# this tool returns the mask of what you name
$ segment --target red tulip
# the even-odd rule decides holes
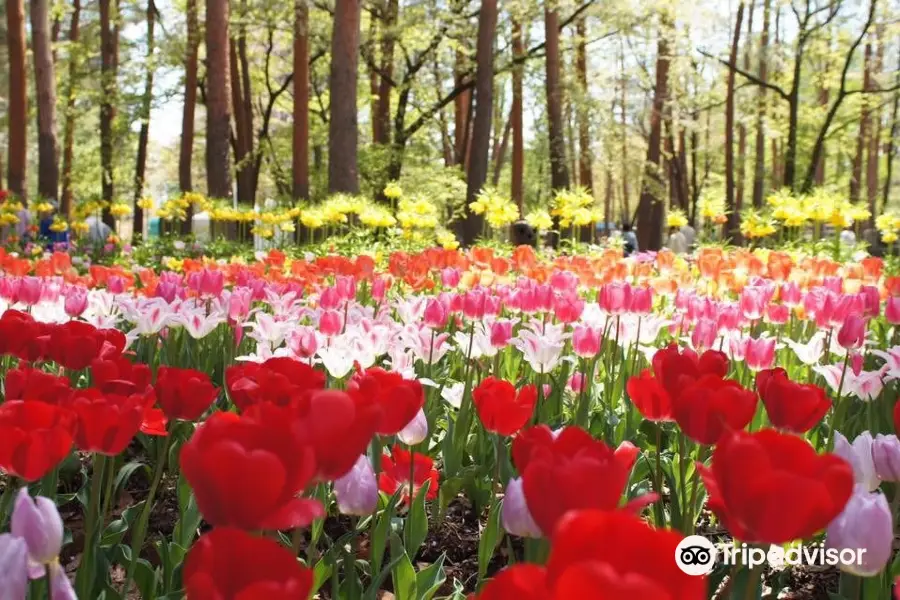
[[[701,444],[715,444],[726,432],[742,429],[748,425],[755,415],[757,403],[756,394],[744,388],[736,381],[720,378],[714,375],[705,375],[691,384],[673,399],[673,413],[676,421],[684,433]]]
[[[315,390],[319,390],[325,388],[325,374],[314,369],[309,365],[288,357],[275,357],[260,364],[250,363],[228,367],[225,373],[226,388],[233,403],[243,412],[251,406],[263,402],[286,405],[293,399]]]
[[[689,348],[681,349],[674,343],[654,353],[652,361],[653,373],[670,396],[674,397],[688,385],[703,375],[715,375],[721,378],[727,374],[728,368],[728,361],[726,356],[721,352],[709,350],[699,356]]]
[[[621,512],[582,510],[569,513],[561,519],[553,535],[551,551],[546,567],[525,563],[520,563],[502,571],[486,585],[477,600],[504,600],[518,598],[525,600],[605,600],[609,599],[672,600],[702,600],[706,598],[707,578],[688,575],[681,571],[673,559],[682,536],[672,531],[654,529],[634,516]]]
[[[141,363],[135,363],[123,356],[118,356],[110,359],[96,359],[91,364],[91,373],[93,385],[105,393],[109,393],[121,395],[129,395],[135,393],[144,393],[151,383],[152,375],[148,365]]]
[[[400,374],[374,367],[354,374],[347,387],[348,393],[356,399],[367,399],[373,401],[381,408],[382,417],[376,432],[382,435],[395,435],[407,425],[424,405],[424,392],[421,385],[418,381],[404,379]]]
[[[35,400],[22,401],[18,400],[8,400],[0,405],[0,467],[8,473],[28,481],[34,481],[43,477],[67,457],[72,447],[74,424],[74,417],[70,411],[57,405]]]
[[[318,501],[297,497],[311,483],[315,470],[315,460],[312,448],[291,431],[289,422],[266,418],[270,413],[263,411],[252,417],[220,412],[215,413],[201,425],[181,450],[180,463],[184,474],[194,491],[198,506],[205,519],[213,525],[235,527],[246,530],[261,530],[288,529],[307,525],[325,514]]]
[[[439,473],[434,467],[433,459],[423,454],[415,453],[411,454],[398,446],[394,446],[391,450],[391,458],[385,455],[381,457],[381,471],[378,482],[380,490],[388,495],[392,495],[402,488],[401,501],[410,503],[410,496],[415,497],[426,481],[430,482],[426,499],[431,500],[437,498],[439,487]],[[411,469],[413,474],[412,489],[412,494],[410,494],[410,479]]]
[[[128,445],[141,428],[146,411],[153,403],[152,387],[147,393],[138,393],[129,395],[105,394],[95,388],[76,390],[68,404],[79,420],[75,435],[75,443],[80,450],[113,456],[122,452]]]
[[[45,358],[49,349],[50,331],[54,326],[37,322],[28,314],[15,310],[9,309],[0,316],[0,355],[13,355],[27,362],[34,362]]]
[[[57,404],[63,403],[72,392],[69,379],[65,377],[59,377],[28,367],[21,367],[7,372],[4,383],[5,401],[18,400],[39,400],[46,403]]]
[[[644,369],[639,376],[630,377],[627,382],[626,389],[629,397],[644,417],[651,421],[672,421],[672,402],[670,396],[658,379],[654,377],[649,369]]]
[[[168,435],[167,426],[168,421],[164,412],[159,408],[154,405],[147,408],[144,413],[144,417],[140,428],[140,432],[146,435],[159,436],[163,437]]]
[[[110,358],[120,355],[125,346],[126,341],[124,335],[119,330],[99,330],[87,323],[78,321],[70,321],[64,324],[56,326],[50,333],[49,357],[56,362],[67,369],[76,370],[86,369],[96,358]]]
[[[537,388],[533,385],[526,385],[517,392],[512,383],[491,376],[486,378],[473,390],[472,395],[473,402],[484,427],[487,431],[506,436],[510,436],[524,426],[532,416],[537,399]]]
[[[316,480],[328,481],[340,478],[351,470],[359,456],[364,453],[374,436],[381,414],[380,407],[367,399],[353,397],[340,390],[318,390],[297,399],[288,408],[265,403],[251,407],[245,414],[250,417],[276,420],[281,419],[290,424],[296,437],[310,445],[315,453]]]
[[[206,374],[196,370],[162,366],[158,370],[155,388],[158,403],[169,419],[179,419],[189,421],[195,421],[208,409],[218,396],[219,388],[213,386]]]
[[[811,384],[802,384],[791,381],[784,369],[776,368],[759,372],[756,378],[756,387],[765,406],[769,420],[774,427],[801,433],[807,432],[820,422],[833,404],[821,387]]]
[[[618,506],[630,474],[632,454],[622,451],[619,456],[602,442],[594,439],[585,431],[576,427],[566,427],[555,439],[547,426],[539,426],[525,431],[513,441],[513,456],[516,467],[522,475],[524,492],[528,508],[536,524],[547,537],[551,534],[560,518],[568,511],[591,508],[614,511]]]
[[[183,577],[187,599],[192,600],[250,600],[254,599],[279,600],[304,600],[311,594],[314,579],[312,571],[302,566],[290,551],[274,541],[266,538],[254,536],[239,530],[230,528],[215,528],[199,538],[189,551],[184,564]]]
[[[735,538],[748,543],[782,544],[789,541],[808,538],[825,527],[841,513],[852,493],[854,481],[852,468],[845,460],[833,454],[818,454],[805,439],[767,429],[754,433],[736,432],[720,441],[714,451],[711,468],[697,464],[709,496],[708,505]]]

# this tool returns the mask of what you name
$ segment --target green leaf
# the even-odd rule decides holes
[[[313,594],[315,594],[328,579],[332,575],[333,567],[327,553],[326,556],[322,557],[316,564],[313,569],[314,580],[313,581]]]
[[[428,533],[428,520],[425,505],[425,501],[431,481],[426,481],[419,490],[417,495],[413,501],[406,522],[406,527],[410,528],[409,534],[407,538],[408,547],[406,549],[409,556],[415,558]]]
[[[144,468],[149,479],[151,473],[148,467],[143,463],[136,461],[132,461],[122,466],[123,467],[117,473],[114,484],[114,498],[120,496],[131,477],[136,471]]]
[[[397,535],[392,535],[390,542],[391,550],[391,555],[397,562],[391,571],[395,596],[396,600],[416,600],[417,596],[417,586],[416,573],[404,548],[400,539]]]
[[[478,577],[479,581],[483,580],[492,557],[497,546],[502,539],[503,533],[500,526],[500,520],[502,501],[495,499],[491,507],[485,527],[481,533],[478,551]]]
[[[442,554],[437,561],[416,574],[416,586],[418,594],[418,600],[430,600],[440,588],[446,579],[446,575],[443,566],[444,560],[446,555]]]
[[[100,543],[100,547],[112,547],[121,543],[126,533],[130,527],[137,519],[146,501],[142,501],[137,504],[128,508],[124,511],[119,519],[114,520],[108,524],[102,535]]]
[[[143,559],[138,559],[134,576],[135,581],[141,593],[142,600],[153,600],[156,598],[157,584],[157,571],[151,566],[149,562]]]
[[[399,501],[401,491],[399,489],[389,500],[385,509],[378,518],[372,537],[372,556],[373,574],[376,575],[380,572],[383,561],[390,528],[397,502]]]

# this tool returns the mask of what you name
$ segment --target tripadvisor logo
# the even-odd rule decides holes
[[[676,564],[686,574],[698,576],[710,573],[715,566],[717,557],[721,555],[723,565],[728,566],[740,565],[752,568],[767,563],[772,567],[805,565],[828,566],[844,565],[849,566],[859,566],[863,564],[863,559],[866,549],[847,549],[827,548],[822,544],[792,546],[787,549],[773,545],[768,550],[743,544],[738,546],[731,544],[714,544],[703,536],[693,535],[685,538],[676,546],[675,556]]]

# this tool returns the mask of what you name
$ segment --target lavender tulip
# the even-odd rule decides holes
[[[372,514],[377,509],[378,501],[378,487],[374,472],[368,458],[362,454],[349,472],[334,482],[334,488],[339,510],[343,514],[361,516]]]
[[[875,467],[873,463],[873,456],[872,447],[874,440],[869,432],[865,431],[856,438],[851,445],[847,439],[839,432],[835,432],[834,453],[845,459],[852,467],[856,483],[864,485],[868,491],[873,491],[879,487],[880,482],[875,472]]]
[[[23,539],[7,533],[8,534],[0,534],[0,588],[3,600],[25,600],[28,582],[28,552],[27,545]]]
[[[896,435],[886,435],[878,434],[875,439],[872,446],[872,450],[875,472],[880,479],[884,481],[900,481],[900,441]]]
[[[11,520],[11,535],[24,539],[28,547],[28,554],[32,562],[40,566],[40,574],[33,578],[43,576],[44,566],[56,560],[60,553],[64,536],[63,523],[54,502],[47,498],[38,496],[32,499],[26,487],[22,487],[17,496]]]
[[[398,434],[398,439],[405,444],[410,445],[420,444],[428,435],[428,423],[424,412],[421,408],[416,415]]]
[[[848,549],[858,552],[859,563],[847,564],[842,563],[838,566],[843,570],[859,576],[874,576],[884,569],[891,557],[893,537],[893,521],[888,502],[882,493],[870,493],[862,486],[858,485],[843,511],[826,529],[826,547],[840,550]]]
[[[522,479],[516,478],[509,481],[503,501],[501,512],[501,520],[503,527],[509,534],[523,537],[538,538],[542,537],[542,532],[534,521],[529,511],[524,494]]]

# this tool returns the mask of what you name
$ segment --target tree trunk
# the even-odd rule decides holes
[[[495,139],[493,158],[494,167],[492,181],[492,185],[496,187],[499,183],[500,178],[505,159],[512,127],[512,113],[510,113],[502,130],[502,134],[499,139]]]
[[[468,162],[469,136],[472,98],[471,90],[467,90],[457,96],[454,103],[454,143],[456,164],[463,165],[464,170],[468,171]],[[454,84],[457,88],[463,83],[465,68],[465,55],[461,49],[457,49],[455,57],[455,67]]]
[[[380,124],[378,116],[378,97],[380,77],[377,70],[375,51],[376,41],[378,37],[377,20],[373,12],[370,19],[369,28],[368,39],[366,43],[367,51],[370,55],[369,74],[369,82],[370,100],[369,104],[373,143],[377,140],[382,138],[382,134],[379,130]]]
[[[868,95],[863,95],[860,117],[860,123],[855,156],[852,165],[849,195],[851,202],[859,201],[863,175],[863,159],[865,150],[868,145],[870,120],[869,103]],[[871,77],[872,48],[871,43],[866,43],[865,50],[863,84],[863,90],[870,91],[872,86]]]
[[[736,210],[741,212],[744,202],[745,177],[746,167],[747,133],[746,120],[742,118],[738,125],[738,151],[735,200]],[[744,47],[743,62],[743,69],[749,72],[750,68],[750,48],[752,41],[753,18],[754,12],[754,1],[750,0],[747,25],[747,35]]]
[[[661,17],[658,34],[655,83],[650,124],[650,131],[644,177],[637,213],[637,227],[638,247],[642,250],[659,250],[662,241],[663,203],[661,197],[664,184],[661,175],[661,150],[663,114],[668,94],[668,74],[670,62],[668,35],[672,26],[669,16],[665,15]]]
[[[819,158],[816,163],[815,180],[815,185],[820,186],[824,185],[825,179],[825,169],[827,154],[824,146]],[[818,95],[819,106],[826,112],[830,103],[830,90],[826,87],[826,83],[823,77]]]
[[[292,159],[293,194],[294,200],[304,200],[309,198],[309,53],[308,39],[309,10],[306,0],[295,0],[294,58],[293,99],[293,136]]]
[[[627,112],[626,95],[626,75],[624,53],[624,44],[622,41],[620,44],[620,88],[621,100],[620,104],[621,112],[621,128],[622,144],[621,148],[622,202],[623,213],[621,217],[622,222],[631,222],[632,218],[629,189],[628,156],[627,150],[628,146]]]
[[[101,84],[100,127],[102,186],[102,198],[105,204],[102,215],[103,222],[111,228],[115,228],[115,220],[108,207],[115,199],[114,158],[114,122],[116,117],[118,28],[114,25],[118,6],[112,4],[112,0],[100,0],[101,42]]]
[[[547,7],[545,11],[546,92],[548,125],[549,129],[549,150],[551,173],[551,189],[554,191],[567,189],[570,185],[567,165],[562,108],[562,89],[560,80],[559,31],[559,22],[557,10]]]
[[[154,34],[156,10],[153,0],[148,0],[147,11],[147,49],[145,83],[144,93],[140,110],[141,126],[139,134],[135,175],[133,239],[137,240],[143,237],[144,225],[144,212],[137,202],[142,198],[144,189],[149,131],[153,84],[154,62],[153,58],[154,46]]]
[[[763,200],[765,184],[765,132],[766,110],[766,88],[758,85],[757,92],[757,109],[753,195],[753,207],[762,208]],[[761,33],[759,57],[759,77],[762,82],[767,82],[767,69],[769,32],[771,5],[771,0],[764,0],[763,17],[763,28]]]
[[[480,233],[483,225],[483,216],[475,214],[468,209],[470,204],[481,191],[487,178],[493,98],[493,42],[497,20],[497,0],[482,0],[479,18],[476,52],[476,84],[474,92],[474,117],[471,150],[468,173],[465,218],[458,226],[460,239],[463,245],[471,245]]]
[[[398,0],[386,0],[384,18],[382,29],[381,54],[382,63],[381,64],[382,76],[380,77],[377,96],[377,107],[376,118],[379,124],[377,129],[379,136],[374,139],[375,144],[390,145],[391,119],[391,79],[393,75],[393,62],[395,39],[395,30],[399,7]]]
[[[744,2],[739,2],[729,62],[730,66],[727,78],[725,127],[725,172],[726,182],[725,186],[726,196],[725,200],[727,215],[726,235],[736,243],[740,244],[740,207],[736,204],[735,183],[734,142],[734,116],[735,70],[744,9]]]
[[[213,198],[225,199],[230,204],[233,199],[231,176],[230,143],[231,109],[229,42],[229,0],[207,0],[206,23],[207,69],[207,86],[206,101],[207,123],[206,158],[208,195]]]
[[[330,81],[329,140],[329,191],[333,193],[342,192],[354,194],[359,192],[357,157],[358,142],[356,101],[357,97],[357,78],[360,20],[360,0],[337,0],[333,22],[332,49]]]
[[[588,106],[589,94],[587,75],[586,37],[586,18],[577,20],[576,31],[577,38],[576,53],[576,69],[582,97],[578,112],[579,164],[579,184],[589,190],[593,191],[592,156],[590,144],[590,111]]]
[[[244,93],[242,89],[243,83],[240,72],[236,40],[232,38],[229,42],[229,55],[231,100],[234,120],[234,135],[232,139],[235,153],[235,175],[237,182],[237,203],[253,206],[250,185],[251,166],[250,149],[250,141],[247,136],[249,128],[246,122],[246,112],[244,108]]]
[[[73,197],[72,186],[72,176],[74,144],[76,80],[78,75],[78,63],[75,52],[70,52],[68,59],[68,80],[65,94],[66,100],[63,151],[61,204],[60,211],[65,218],[71,218]],[[73,12],[71,18],[69,37],[70,44],[73,49],[79,40],[80,28],[81,0],[73,0]]]
[[[27,93],[25,20],[23,0],[6,0],[6,7],[9,74],[8,83],[8,127],[7,184],[10,192],[25,202],[27,193],[27,181],[26,177],[27,167]]]
[[[188,192],[193,190],[192,179],[192,167],[193,145],[195,126],[195,113],[198,79],[198,61],[199,29],[196,0],[187,0],[187,45],[185,61],[185,77],[184,98],[181,139],[179,157],[179,187],[182,192]],[[182,224],[182,234],[190,234],[192,230],[193,206],[189,205],[187,209],[186,219]]]
[[[524,157],[523,124],[522,89],[523,67],[520,63],[513,67],[512,78],[512,100],[511,115],[512,141],[513,145],[512,152],[511,198],[518,205],[520,217],[524,213]],[[515,20],[512,25],[512,48],[514,60],[524,55],[521,24]]]
[[[867,199],[872,218],[876,215],[876,209],[879,186],[879,166],[881,143],[881,110],[876,106],[871,111],[871,126],[867,162]],[[873,79],[878,77],[882,72],[884,61],[883,25],[879,25],[876,29],[878,48],[875,58]],[[880,87],[873,80],[872,84],[874,88]]]
[[[255,159],[254,122],[253,107],[252,103],[253,97],[248,56],[246,34],[246,27],[242,24],[239,28],[238,44],[237,49],[242,80],[241,91],[243,118],[243,124],[245,129],[244,136],[246,143],[247,166],[243,169],[245,180],[247,203],[251,206],[255,204],[256,188],[258,171],[253,166]],[[245,20],[248,10],[246,0],[242,0],[241,4],[242,16]],[[240,110],[236,106],[235,111]]]
[[[32,45],[33,49],[37,106],[38,150],[39,157],[38,174],[38,192],[42,198],[55,201],[58,197],[59,172],[56,112],[56,86],[51,48],[49,11],[49,0],[31,0]]]
[[[898,123],[898,109],[900,109],[900,90],[894,92],[890,132],[886,150],[885,152],[887,165],[885,182],[884,183],[882,203],[880,212],[884,212],[888,204],[892,185],[893,169],[893,164],[895,152],[895,141],[896,137],[900,131],[900,123]],[[900,70],[898,70],[895,86],[900,87]]]

